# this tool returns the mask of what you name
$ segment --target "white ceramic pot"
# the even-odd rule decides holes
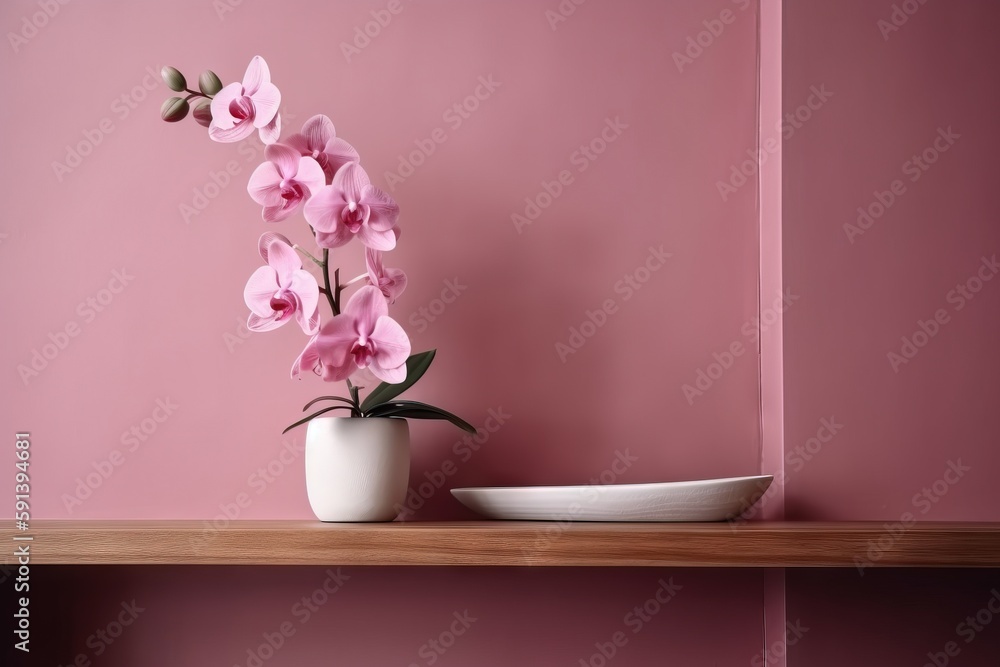
[[[409,430],[407,420],[395,418],[321,418],[310,420],[307,428],[305,457],[307,493],[311,507],[318,519],[327,522],[366,522],[393,521],[405,501],[410,469]]]

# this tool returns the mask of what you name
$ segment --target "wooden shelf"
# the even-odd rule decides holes
[[[165,564],[454,566],[613,566],[742,567],[854,567],[863,562],[868,567],[1000,567],[1000,523],[922,522],[894,535],[880,522],[750,522],[739,526],[726,523],[603,523],[479,522],[356,524],[324,524],[317,521],[237,521],[215,532],[202,521],[71,521],[35,520],[27,532],[16,531],[9,520],[2,523],[2,538],[10,545],[14,537],[31,536],[31,564],[161,565]]]

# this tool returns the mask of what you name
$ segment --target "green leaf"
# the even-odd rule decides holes
[[[341,409],[354,410],[352,407],[338,405],[336,406],[328,407],[320,410],[296,422],[285,428],[282,432],[283,435],[292,429],[309,421],[318,416],[333,410]]]
[[[346,383],[354,405],[358,405],[359,401],[359,388],[352,384],[351,380],[347,378]]]
[[[396,384],[380,383],[367,397],[361,405],[361,410],[366,413],[376,406],[390,401],[402,393],[418,381],[430,366],[436,354],[436,349],[411,355],[406,361],[407,375],[403,382]]]
[[[472,425],[453,414],[431,405],[415,401],[392,401],[377,406],[369,411],[366,416],[371,417],[397,417],[417,419],[425,419],[446,420],[467,432],[474,434],[478,431]]]
[[[322,396],[314,399],[305,405],[302,410],[305,411],[318,402],[326,400],[331,400],[343,402],[356,408],[357,407],[357,403],[346,398],[335,396]]]

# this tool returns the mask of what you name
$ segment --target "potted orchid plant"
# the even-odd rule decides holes
[[[407,277],[400,269],[385,267],[383,254],[394,249],[399,238],[399,207],[392,197],[371,183],[355,147],[336,135],[334,124],[324,115],[309,117],[300,131],[281,140],[280,94],[262,57],[253,57],[241,81],[224,85],[216,74],[206,69],[198,78],[198,90],[190,89],[184,76],[176,68],[164,67],[161,75],[170,89],[185,96],[167,99],[160,110],[163,121],[178,122],[190,114],[216,142],[238,142],[256,134],[265,145],[263,161],[252,174],[246,190],[261,208],[265,223],[279,223],[301,213],[314,239],[319,257],[275,231],[265,231],[258,240],[258,251],[264,263],[249,278],[243,296],[250,313],[246,327],[255,332],[271,331],[293,321],[309,339],[290,369],[293,378],[314,374],[329,382],[346,382],[347,396],[321,396],[308,403],[302,411],[316,410],[284,430],[308,423],[306,439],[307,492],[314,512],[323,521],[377,521],[394,519],[405,496],[409,473],[409,433],[407,419],[444,419],[469,432],[476,430],[457,416],[429,404],[397,398],[426,372],[434,358],[435,350],[412,354],[410,340],[401,325],[389,315],[389,307],[406,287]],[[332,267],[331,252],[351,245],[363,247],[367,272],[341,283],[340,268]],[[317,265],[323,282],[304,268],[304,259]],[[372,378],[381,382],[362,398],[362,392]],[[348,417],[322,417],[337,410],[348,411]],[[320,315],[324,301],[330,314]]]

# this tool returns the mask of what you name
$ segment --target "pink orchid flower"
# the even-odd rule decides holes
[[[247,189],[254,201],[263,206],[262,218],[268,222],[278,222],[288,217],[317,190],[326,184],[325,176],[321,167],[315,159],[303,156],[294,148],[278,143],[267,145],[264,154],[266,161],[259,165],[250,178]]]
[[[209,129],[210,138],[218,142],[230,143],[245,139],[257,128],[262,143],[273,144],[280,136],[280,117],[279,110],[281,95],[277,87],[270,82],[269,68],[263,58],[255,56],[248,65],[242,83],[231,83],[217,93],[211,103],[212,120]]]
[[[303,372],[311,371],[320,376],[327,381],[334,381],[334,377],[336,369],[332,366],[324,365],[319,357],[317,346],[318,333],[312,337],[293,364],[291,375],[293,379],[300,378],[300,374]]]
[[[339,374],[342,373],[342,369],[326,363],[320,358],[317,346],[318,334],[312,337],[293,364],[291,375],[293,379],[299,379],[303,372],[312,372],[327,381],[333,381],[342,379]],[[374,388],[381,382],[371,371],[371,366],[361,369],[357,369],[347,377],[360,388]]]
[[[335,248],[345,245],[355,236],[367,247],[383,251],[395,248],[396,237],[393,230],[399,215],[399,207],[389,195],[371,184],[369,177],[359,164],[350,161],[336,172],[332,184],[319,188],[305,205],[304,212],[306,219],[315,230],[317,243],[324,248]]]
[[[372,373],[370,367],[368,368],[360,369],[350,376],[350,381],[360,389],[373,389],[379,385],[381,381]]]
[[[328,321],[306,347],[291,369],[294,378],[303,370],[312,370],[328,381],[344,380],[362,369],[368,369],[376,378],[389,383],[399,383],[406,379],[406,362],[411,350],[410,341],[401,326],[388,316],[388,306],[380,290],[372,286],[362,286],[348,301],[342,312]]]
[[[388,303],[392,303],[402,294],[407,284],[407,277],[401,269],[384,267],[382,259],[382,252],[367,247],[365,253],[367,272],[367,283],[379,288]]]
[[[287,238],[269,231],[261,236],[259,242],[259,251],[267,266],[260,267],[253,273],[246,286],[244,296],[245,302],[251,311],[247,325],[251,331],[268,331],[279,327],[294,318],[306,334],[316,334],[319,328],[319,288],[315,277],[302,268],[302,261]]]
[[[325,115],[316,115],[306,121],[301,132],[292,135],[285,141],[288,145],[299,151],[301,155],[310,157],[316,160],[323,169],[326,176],[326,184],[330,184],[335,174],[341,166],[351,162],[360,162],[360,157],[356,149],[346,141],[340,138],[336,137],[334,123]]]

